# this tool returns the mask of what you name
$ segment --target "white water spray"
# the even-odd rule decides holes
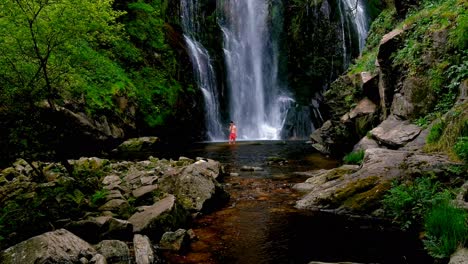
[[[353,18],[353,24],[358,34],[359,47],[359,51],[362,52],[363,48],[364,48],[369,28],[369,21],[363,0],[341,0],[345,7],[345,12],[349,12]]]
[[[198,35],[200,32],[200,23],[195,19],[200,13],[198,0],[181,0],[181,15],[182,25],[184,32],[184,38],[186,42],[195,75],[195,78],[198,86],[201,90],[205,101],[205,112],[206,126],[208,139],[212,141],[224,139],[224,134],[220,122],[220,114],[218,93],[217,91],[215,74],[208,51],[203,46],[197,39]]]
[[[221,15],[220,24],[223,32],[224,44],[224,51],[230,95],[230,117],[237,125],[240,139],[280,139],[280,133],[286,117],[287,110],[294,100],[281,91],[277,81],[278,63],[278,54],[276,41],[272,39],[270,32],[271,26],[267,20],[269,13],[268,0],[219,0],[220,11]]]

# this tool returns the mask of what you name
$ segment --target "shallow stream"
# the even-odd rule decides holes
[[[294,208],[295,201],[302,196],[290,188],[293,184],[305,181],[305,177],[293,173],[318,169],[329,169],[337,166],[338,162],[316,153],[311,146],[302,141],[258,141],[256,142],[238,142],[235,146],[224,143],[198,143],[190,147],[167,149],[157,157],[176,158],[182,155],[190,158],[205,157],[221,161],[228,173],[237,173],[237,175],[223,177],[223,184],[231,196],[229,203],[218,211],[199,217],[192,227],[199,239],[191,243],[189,251],[182,254],[166,254],[167,262],[172,263],[240,263],[252,264],[265,263],[307,263],[311,261],[403,264],[410,263],[421,264],[434,262],[425,254],[417,235],[402,232],[383,221],[336,215],[332,213],[303,211]],[[241,171],[242,166],[262,167],[262,171]],[[274,157],[275,163],[267,162]]]

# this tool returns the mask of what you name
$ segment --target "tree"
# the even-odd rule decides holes
[[[95,94],[100,92],[86,90],[90,83],[99,83],[103,86],[93,85],[93,89],[109,90],[114,88],[106,80],[94,78],[84,72],[98,71],[120,76],[119,78],[107,77],[115,82],[129,83],[120,69],[110,60],[96,51],[106,49],[114,41],[122,38],[122,26],[115,20],[124,13],[112,10],[113,0],[3,0],[0,4],[0,115],[9,117],[10,121],[2,121],[9,124],[11,129],[8,134],[10,143],[15,148],[24,149],[22,156],[44,148],[54,150],[54,142],[41,142],[41,134],[48,134],[44,139],[55,138],[58,145],[60,133],[53,125],[44,126],[38,119],[37,113],[45,107],[55,112],[57,103],[65,99],[84,98],[88,92]]]

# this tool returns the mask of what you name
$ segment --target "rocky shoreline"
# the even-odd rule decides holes
[[[75,206],[84,211],[78,217],[63,218],[68,214],[54,210],[66,210],[71,208],[58,207],[42,213],[60,215],[57,219],[50,218],[46,229],[38,225],[36,230],[28,234],[20,234],[21,230],[10,233],[2,242],[3,247],[34,234],[42,229],[51,230],[10,247],[0,253],[0,263],[159,263],[159,251],[166,250],[183,251],[191,239],[196,239],[196,235],[190,230],[181,229],[188,227],[191,220],[199,215],[213,210],[227,202],[229,197],[217,180],[224,173],[220,163],[214,160],[199,158],[195,160],[182,157],[178,161],[151,158],[147,160],[133,162],[127,161],[117,162],[96,158],[83,158],[69,162],[73,166],[75,175],[80,175],[85,178],[84,182],[99,178],[101,190],[91,190],[95,194],[91,197],[84,195],[85,190],[75,189],[72,194],[65,187],[72,178],[68,176],[64,167],[57,163],[33,163],[34,167],[42,168],[43,182],[38,182],[33,168],[23,160],[19,160],[11,167],[4,169],[0,175],[0,202],[5,205],[17,202],[20,208],[22,203],[28,204],[28,200],[45,200],[45,193],[54,194],[53,200],[63,205],[71,201],[67,206]],[[3,219],[7,223],[18,219]],[[98,195],[103,197],[99,201],[94,201]],[[65,193],[57,193],[61,189]]]

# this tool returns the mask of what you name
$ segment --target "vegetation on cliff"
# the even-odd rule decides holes
[[[182,74],[187,68],[186,64],[180,63],[184,59],[183,50],[177,40],[170,42],[176,32],[164,21],[166,6],[158,0],[150,1],[116,1],[111,0],[95,1],[55,1],[9,0],[0,3],[0,122],[5,129],[1,132],[2,159],[34,152],[64,154],[59,145],[67,145],[64,135],[76,134],[64,127],[59,113],[70,111],[90,120],[98,120],[113,131],[143,129],[164,125],[176,115],[180,115],[188,107],[175,109],[185,101],[194,101],[191,75]],[[121,137],[121,133],[112,133],[112,137]]]

